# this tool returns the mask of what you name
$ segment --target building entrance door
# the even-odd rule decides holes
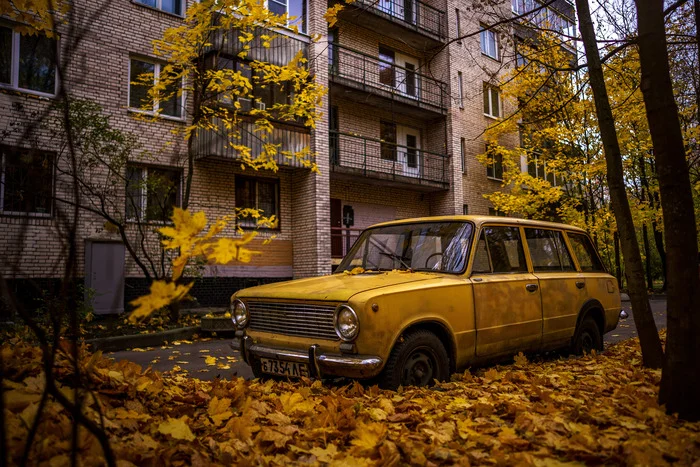
[[[419,130],[408,127],[401,126],[397,126],[397,138],[398,152],[397,157],[398,161],[403,167],[403,175],[418,178],[420,175],[422,158],[420,142],[420,134]]]
[[[124,313],[125,248],[123,243],[116,241],[94,240],[86,240],[85,249],[85,278],[86,298],[89,298],[88,291],[93,291],[92,300],[94,314],[101,314]]]

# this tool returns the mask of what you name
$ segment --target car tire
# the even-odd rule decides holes
[[[593,350],[599,351],[603,351],[603,339],[598,325],[592,317],[586,317],[579,326],[575,335],[571,351],[577,355],[582,355],[585,353],[589,353]]]
[[[428,386],[433,384],[434,380],[443,381],[449,377],[449,357],[444,345],[436,335],[426,330],[416,330],[403,335],[393,349],[379,379],[379,385],[384,388],[394,390],[401,386]]]

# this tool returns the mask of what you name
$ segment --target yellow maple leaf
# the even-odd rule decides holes
[[[171,218],[173,222],[173,227],[169,226],[159,229],[160,233],[167,238],[163,239],[162,243],[165,249],[181,249],[187,251],[191,250],[195,237],[200,234],[207,224],[207,219],[205,214],[201,211],[193,214],[186,210],[176,207]]]
[[[283,393],[280,397],[280,401],[282,404],[284,412],[289,415],[309,413],[313,412],[315,408],[315,403],[311,400],[305,400],[303,395],[298,392],[292,393]]]
[[[328,463],[332,462],[338,453],[337,447],[333,444],[328,444],[325,448],[317,447],[312,448],[309,452],[316,457],[319,462]]]
[[[168,420],[159,425],[158,430],[160,433],[168,435],[176,439],[189,441],[193,441],[195,437],[187,424],[188,416],[183,416],[178,419],[175,419],[168,417]]]
[[[221,238],[210,244],[211,251],[207,253],[207,258],[219,264],[227,264],[234,259],[241,262],[250,262],[254,254],[260,254],[260,252],[253,251],[243,247],[252,241],[256,236],[258,232],[248,232],[240,239]]]
[[[381,423],[359,423],[352,434],[353,438],[351,444],[357,447],[357,450],[361,452],[373,451],[378,444],[383,440],[387,432],[387,426]]]
[[[177,284],[174,282],[167,282],[163,280],[155,280],[151,285],[149,294],[138,298],[129,303],[135,307],[128,319],[132,323],[138,322],[149,316],[155,311],[164,307],[174,302],[184,299],[194,284],[193,282],[186,284]]]
[[[211,366],[215,366],[217,362],[217,361],[216,357],[212,356],[206,356],[205,359],[205,364]]]
[[[515,365],[518,366],[523,366],[527,365],[528,361],[527,357],[521,352],[519,352],[514,358]]]
[[[229,410],[231,403],[231,399],[227,398],[219,399],[216,395],[210,402],[207,411],[213,423],[217,426],[221,425],[225,421],[229,419],[233,414],[231,410]]]

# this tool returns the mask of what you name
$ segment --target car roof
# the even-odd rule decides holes
[[[544,221],[540,221],[510,217],[474,215],[455,215],[451,216],[441,216],[410,218],[385,222],[372,225],[370,228],[413,223],[435,222],[456,221],[471,221],[478,227],[483,224],[488,223],[510,224],[537,227],[545,227],[557,229],[562,229],[586,233],[586,231],[578,227],[567,224]]]

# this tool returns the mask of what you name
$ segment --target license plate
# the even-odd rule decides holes
[[[261,358],[262,371],[269,374],[292,377],[296,378],[303,377],[309,377],[308,365],[303,363]]]

